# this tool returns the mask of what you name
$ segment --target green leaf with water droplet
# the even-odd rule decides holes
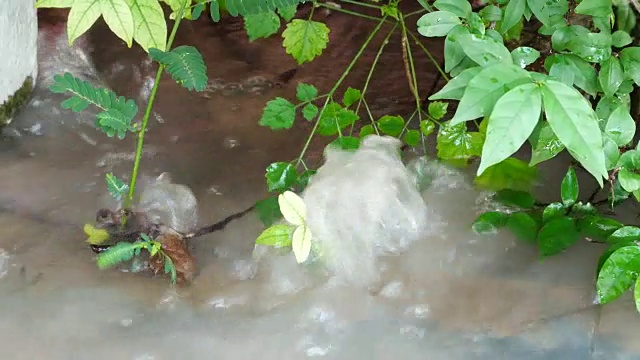
[[[537,177],[537,171],[535,167],[530,167],[524,162],[518,159],[511,157],[501,162],[486,169],[483,174],[475,178],[475,184],[486,189],[497,191],[504,189],[510,189],[524,191],[529,191]]]
[[[427,120],[422,120],[420,123],[420,130],[424,136],[428,136],[432,134],[434,132],[435,128],[435,124],[433,121]]]
[[[518,47],[511,52],[511,54],[514,64],[524,69],[527,66],[535,62],[540,56],[540,52],[534,48],[528,47]]]
[[[480,234],[493,233],[506,225],[509,218],[508,214],[500,212],[485,212],[480,215],[472,224],[472,228],[476,233]]]
[[[399,136],[403,129],[404,129],[405,123],[404,119],[399,116],[385,115],[377,121],[377,128],[383,133],[387,135],[395,137]]]
[[[597,292],[600,304],[606,304],[616,299],[629,290],[638,277],[640,270],[640,247],[633,245],[629,245],[620,248],[614,251],[604,262],[598,274],[596,284]]]
[[[612,44],[612,38],[611,34],[601,33],[589,33],[573,38],[567,47],[571,52],[589,62],[596,63],[600,63],[610,58],[612,52],[611,48]]]
[[[531,244],[535,243],[536,238],[538,230],[538,224],[534,218],[527,213],[523,212],[518,212],[510,215],[507,221],[506,227],[519,239],[526,242]]]
[[[552,27],[557,24],[563,22],[564,16],[568,11],[568,0],[550,0],[546,1],[536,0],[527,0],[528,7],[540,22],[549,27]]]
[[[595,17],[608,17],[613,15],[612,0],[582,0],[574,10],[576,14],[589,15]]]
[[[577,200],[579,193],[579,186],[577,176],[574,168],[570,166],[561,183],[561,197],[563,204],[567,207],[572,206]]]
[[[628,109],[624,106],[618,106],[610,115],[605,126],[605,132],[615,143],[619,147],[629,144],[633,139],[636,129],[635,122],[631,116]]]
[[[292,164],[284,162],[277,162],[269,165],[266,169],[265,179],[267,180],[268,192],[281,192],[287,190],[294,185],[297,179],[297,173],[294,166]]]
[[[529,141],[532,147],[532,155],[528,166],[532,166],[550,159],[554,157],[565,149],[564,145],[562,143],[557,137],[547,121],[541,121],[536,127],[529,138]]]
[[[619,60],[615,57],[611,57],[602,63],[598,77],[599,81],[604,93],[608,96],[612,96],[615,94],[625,78],[623,69],[621,64]]]
[[[283,40],[283,45],[286,50],[287,54],[292,55],[299,65],[310,61],[322,54],[329,41],[329,28],[323,23],[310,20],[295,19],[290,22],[282,34]]]
[[[466,160],[474,156],[480,156],[484,140],[484,136],[477,132],[468,132],[464,123],[455,125],[451,125],[449,121],[440,126],[437,137],[437,153],[439,158],[445,160]]]
[[[280,22],[280,18],[275,12],[271,11],[272,12],[265,12],[254,14],[244,16],[244,26],[248,37],[251,43],[252,42],[260,38],[266,38],[278,32],[281,24]]]
[[[318,91],[316,87],[310,84],[302,83],[298,83],[297,87],[296,88],[296,98],[302,102],[306,102],[314,100],[318,95]]]
[[[469,82],[459,104],[456,112],[451,122],[452,125],[456,125],[465,121],[471,120],[490,115],[497,101],[508,91],[517,86],[530,81],[530,77],[526,71],[514,65],[496,64],[483,69],[474,77]]]
[[[445,72],[451,72],[451,76],[455,77],[459,74],[453,74],[453,69],[461,65],[465,59],[474,64],[470,59],[468,59],[459,42],[457,37],[470,33],[468,29],[465,26],[459,25],[452,28],[448,33],[445,39],[444,48]]]
[[[455,77],[448,82],[441,90],[434,94],[429,97],[429,100],[447,99],[456,100],[460,100],[463,96],[466,89],[471,79],[472,79],[483,69],[480,67],[473,67],[463,71]]]
[[[338,134],[340,129],[341,130],[354,123],[360,118],[351,110],[343,108],[340,104],[333,102],[327,105],[321,115],[319,120],[318,133],[324,136],[330,136]]]
[[[268,101],[259,120],[259,125],[268,127],[273,130],[286,129],[290,129],[294,123],[296,115],[295,105],[290,102],[286,99],[277,96],[276,99]]]
[[[426,37],[440,37],[445,36],[455,27],[461,23],[460,19],[453,13],[445,11],[436,11],[424,15],[417,21],[418,31],[420,34]]]
[[[547,120],[554,132],[566,147],[573,157],[581,163],[583,167],[593,175],[602,187],[604,177],[608,176],[605,163],[602,135],[598,123],[597,117],[588,101],[575,89],[557,81],[547,80],[542,88],[543,103]]]
[[[428,106],[428,112],[431,117],[436,120],[440,120],[441,119],[446,115],[448,106],[448,103],[444,102],[434,101],[435,102],[431,102]]]
[[[462,18],[467,18],[472,12],[472,8],[470,3],[466,0],[436,0],[432,5],[439,10],[443,11],[447,11],[452,13]]]
[[[545,207],[542,214],[542,220],[544,224],[554,219],[564,217],[566,214],[567,210],[563,204],[558,202],[554,202]]]
[[[623,226],[621,223],[613,219],[594,215],[590,215],[583,218],[578,221],[578,228],[585,237],[598,241],[605,241],[610,235]]]
[[[575,243],[580,239],[580,234],[577,230],[575,220],[568,217],[562,217],[550,221],[543,226],[538,234],[538,246],[541,256],[546,257],[555,255],[565,250]]]
[[[542,107],[542,98],[540,88],[537,84],[530,83],[518,86],[508,92],[497,101],[493,111],[489,117],[486,136],[482,152],[481,162],[476,175],[481,175],[486,169],[506,159],[518,150],[531,135],[539,120]]]
[[[633,79],[636,85],[640,86],[640,47],[629,47],[620,51],[620,61],[624,70],[625,75]]]
[[[457,37],[457,39],[460,43],[460,45],[467,56],[482,67],[486,67],[491,64],[498,63],[505,65],[512,65],[513,63],[509,50],[502,44],[491,38],[479,36],[475,34],[465,34]]]
[[[615,231],[607,238],[606,242],[612,244],[623,242],[640,241],[640,228],[633,226],[623,226]]]

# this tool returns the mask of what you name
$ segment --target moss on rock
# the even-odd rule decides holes
[[[0,127],[4,126],[10,123],[12,118],[15,114],[25,103],[29,98],[33,90],[33,80],[31,76],[27,76],[22,85],[14,94],[15,95],[9,97],[5,102],[0,105]]]

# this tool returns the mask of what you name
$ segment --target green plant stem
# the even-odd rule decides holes
[[[376,5],[362,2],[353,0],[340,0],[340,2],[353,4],[355,5],[377,9],[381,9],[381,6]]]
[[[329,102],[332,98],[334,93],[339,87],[350,72],[355,64],[378,32],[386,20],[387,16],[385,15],[379,22],[375,29],[371,32],[347,68],[329,92],[329,94],[319,114],[315,125],[306,141],[306,142],[296,162],[296,167],[299,166],[309,146],[320,123],[323,114]]]
[[[412,53],[407,35],[408,32],[405,24],[403,15],[401,13],[399,17],[403,33],[402,40],[406,46],[406,51],[410,69],[410,73],[413,91],[412,90],[416,103],[416,108],[418,115],[419,120],[422,120],[422,114],[420,110],[421,106],[421,102],[416,75],[415,66],[413,59]],[[408,125],[409,120],[405,125],[405,130]]]
[[[430,59],[436,68],[443,78],[444,80],[448,82],[450,80],[445,71],[440,67],[438,62],[432,55],[429,50],[427,50],[424,46],[414,34],[410,31],[408,31],[408,33],[414,41],[423,51]]]
[[[317,6],[326,8],[333,11],[345,13],[350,15],[367,19],[372,20],[380,21],[381,18],[376,17],[363,14],[349,10],[340,8],[330,4],[320,3],[318,3]]]
[[[383,53],[384,49],[389,42],[390,37],[392,36],[396,29],[399,23],[396,23],[388,34],[383,41],[377,53],[371,66],[365,82],[365,84],[362,90],[361,96],[356,107],[355,112],[357,115],[364,100],[365,96],[367,90],[374,71],[376,67],[380,57]],[[373,118],[372,116],[371,119],[372,125],[377,134],[379,134]],[[354,124],[351,125],[350,134],[354,133],[353,132]]]
[[[159,64],[154,83],[148,101],[146,109],[138,135],[138,139],[134,162],[130,182],[128,195],[125,200],[125,208],[131,207],[130,206],[134,196],[138,173],[141,160],[145,134],[154,101],[161,78],[165,68],[163,64]],[[175,21],[165,49],[166,52],[171,48],[184,13],[186,2],[184,2],[176,16],[176,20]],[[125,223],[126,219],[123,219],[123,224]]]

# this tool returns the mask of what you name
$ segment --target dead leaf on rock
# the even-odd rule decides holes
[[[176,270],[177,280],[177,284],[183,284],[190,283],[194,278],[196,269],[195,260],[189,251],[185,240],[182,235],[165,226],[161,226],[160,235],[154,240],[162,243],[162,252],[171,259]],[[164,257],[160,252],[149,259],[149,266],[155,275],[164,274]]]

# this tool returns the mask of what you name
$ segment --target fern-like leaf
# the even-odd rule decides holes
[[[112,246],[107,250],[98,254],[97,259],[97,266],[101,269],[106,269],[117,265],[123,262],[131,260],[134,256],[135,249],[142,247],[142,243],[120,242],[113,246]]]
[[[200,92],[205,90],[208,82],[207,71],[203,58],[197,49],[192,46],[178,46],[170,51],[166,52],[153,48],[149,49],[149,55],[155,60],[165,66],[167,71],[177,83],[190,90],[195,90]]]
[[[239,16],[253,15],[272,12],[276,11],[278,9],[283,9],[288,7],[297,6],[298,4],[305,3],[311,0],[226,0],[223,6],[228,11],[231,16]],[[219,21],[220,17],[220,5],[219,0],[212,0],[210,4],[210,12],[212,20],[215,22]]]
[[[175,284],[177,280],[177,272],[174,264],[170,257],[163,253],[162,253],[164,260],[164,270],[166,274],[170,274],[172,284]]]
[[[124,197],[130,187],[120,179],[116,177],[113,173],[109,173],[105,175],[108,192],[118,201]]]

